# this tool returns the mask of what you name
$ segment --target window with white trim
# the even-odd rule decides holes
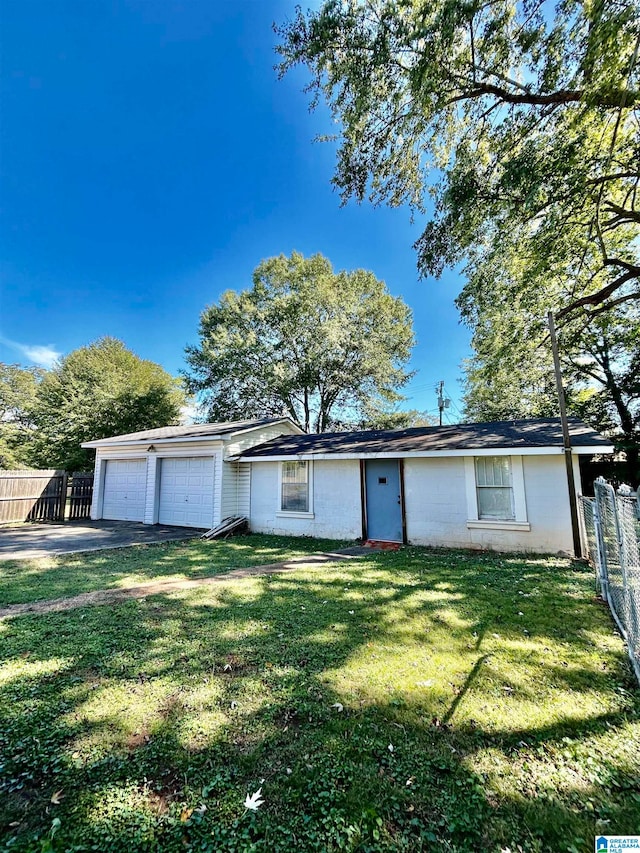
[[[296,460],[281,462],[281,483],[280,510],[284,512],[309,512],[309,462]]]
[[[516,516],[511,461],[510,456],[483,456],[475,458],[475,470],[478,519],[483,520],[514,520]]]

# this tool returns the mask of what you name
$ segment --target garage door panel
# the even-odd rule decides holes
[[[186,457],[184,458],[164,458],[161,463],[161,469],[158,522],[162,524],[206,528],[213,526],[214,457]]]
[[[136,459],[134,460],[108,460],[106,464],[103,497],[102,518],[112,520],[143,521],[145,512],[146,474],[146,459]]]

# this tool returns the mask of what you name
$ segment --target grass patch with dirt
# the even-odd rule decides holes
[[[147,545],[138,545],[126,548],[48,557],[31,560],[0,561],[0,607],[21,603],[60,598],[103,589],[120,589],[153,581],[195,579],[208,577],[233,569],[278,562],[319,551],[343,547],[348,543],[331,540],[281,536],[253,535],[217,541],[214,548],[209,542],[200,539]]]
[[[292,851],[523,851],[527,853],[592,851],[594,834],[632,834],[640,829],[640,699],[620,639],[605,608],[594,599],[591,571],[563,559],[408,548],[355,561],[239,580],[103,607],[5,619],[0,625],[0,827],[6,851]],[[184,544],[184,565],[215,563],[221,543]],[[245,798],[260,789],[265,802],[255,811],[244,809]],[[266,547],[267,537],[248,537],[241,546]]]

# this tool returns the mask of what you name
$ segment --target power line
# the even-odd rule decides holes
[[[453,400],[451,400],[451,404],[453,408],[457,413],[462,420],[465,417],[464,414]]]
[[[435,382],[430,382],[418,385],[419,386],[412,386],[409,390],[412,394],[419,391],[436,390],[438,386],[438,382],[434,381]]]

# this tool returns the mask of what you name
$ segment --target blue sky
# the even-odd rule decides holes
[[[369,268],[413,308],[417,341],[411,367],[418,372],[407,390],[410,408],[435,409],[434,384],[442,378],[454,403],[460,406],[460,363],[469,352],[469,333],[460,325],[453,301],[462,284],[452,272],[439,281],[418,279],[413,245],[423,222],[410,223],[409,211],[350,204],[343,208],[330,184],[336,152],[332,145],[312,141],[329,128],[326,110],[309,113],[303,68],[277,81],[272,24],[293,16],[294,0],[4,0],[1,10],[0,151],[0,362],[41,363],[105,335],[117,336],[142,357],[157,361],[175,375],[184,365],[184,346],[196,342],[199,313],[225,289],[249,287],[253,269],[262,259],[283,252],[324,253],[337,269]]]

